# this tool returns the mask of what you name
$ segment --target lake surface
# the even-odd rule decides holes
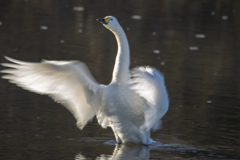
[[[80,60],[86,63],[94,76],[99,83],[108,84],[111,80],[112,72],[117,50],[117,46],[113,34],[96,21],[96,18],[101,18],[107,15],[116,16],[126,32],[130,44],[131,54],[131,67],[146,65],[153,66],[163,72],[170,99],[170,105],[169,110],[163,118],[163,129],[152,133],[152,137],[157,143],[152,146],[124,145],[115,145],[113,132],[110,128],[104,129],[100,127],[95,119],[82,130],[77,129],[73,116],[60,104],[54,102],[51,98],[26,91],[2,79],[0,81],[0,159],[121,159],[240,159],[240,37],[240,0],[234,0],[155,0],[151,1],[143,0],[102,1],[92,0],[87,1],[65,0],[60,1],[54,0],[0,0],[0,62],[6,62],[3,55],[26,61],[38,62],[43,59],[52,60]]]

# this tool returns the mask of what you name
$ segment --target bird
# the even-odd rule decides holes
[[[42,62],[25,62],[8,57],[4,57],[12,63],[2,63],[2,65],[10,68],[0,71],[5,74],[2,78],[7,79],[12,83],[32,92],[52,97],[56,102],[61,103],[64,107],[70,111],[75,118],[77,127],[82,130],[86,124],[90,122],[95,117],[102,128],[111,127],[117,144],[126,143],[145,145],[152,145],[155,141],[151,139],[151,131],[155,131],[161,128],[162,118],[168,110],[169,106],[169,98],[163,74],[154,67],[146,66],[136,67],[130,70],[130,52],[128,40],[124,31],[117,19],[113,16],[107,16],[96,20],[113,33],[117,42],[118,48],[111,82],[107,85],[98,83],[92,75],[86,64],[80,61],[75,60],[71,61],[54,61],[42,60]]]

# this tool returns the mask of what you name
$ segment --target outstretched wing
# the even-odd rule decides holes
[[[139,95],[146,100],[146,104],[144,107],[144,111],[145,123],[144,125],[147,130],[151,129],[155,130],[159,129],[161,121],[160,120],[166,113],[168,109],[169,105],[168,93],[167,92],[163,75],[157,69],[150,67],[140,67],[132,70],[132,75],[133,79],[132,80],[133,82],[131,88],[132,89]]]
[[[11,67],[12,69],[1,70],[2,73],[9,73],[2,78],[9,79],[10,82],[15,83],[19,86],[27,90],[41,94],[46,94],[52,97],[56,101],[61,103],[73,114],[77,121],[77,125],[81,130],[98,112],[99,108],[101,105],[101,98],[102,92],[105,86],[100,84],[96,82],[85,63],[78,61],[45,61],[45,60],[41,63],[33,63],[25,62],[17,60],[7,57],[4,58],[14,63],[3,63],[2,65],[7,67]]]

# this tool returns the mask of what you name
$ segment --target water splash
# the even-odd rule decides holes
[[[84,11],[84,7],[73,7],[73,10],[76,11]]]
[[[137,19],[138,20],[142,19],[142,16],[138,15],[132,15],[131,18],[133,19]]]
[[[205,34],[196,34],[195,37],[198,38],[205,38],[206,37]]]
[[[222,20],[228,20],[228,16],[227,15],[223,15],[222,18]]]
[[[153,53],[158,54],[160,53],[160,50],[154,50]]]
[[[196,46],[191,46],[190,45],[189,50],[197,50],[200,49]]]
[[[48,28],[48,26],[40,26],[40,29],[45,30],[49,29]]]

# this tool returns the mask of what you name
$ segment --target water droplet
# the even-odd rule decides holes
[[[212,10],[211,15],[215,15],[215,12],[213,11]]]
[[[40,26],[40,29],[45,30],[49,29],[48,28],[47,26]]]
[[[165,62],[161,62],[161,65],[165,65]]]
[[[189,50],[197,50],[200,49],[196,46],[191,46],[190,45]]]
[[[78,32],[81,33],[82,31],[82,29],[79,29]]]
[[[154,35],[158,34],[156,32],[152,32],[152,35],[156,36]]]
[[[214,74],[215,75],[217,75],[216,71]]]
[[[126,27],[126,30],[129,31],[130,29],[130,27]]]
[[[62,40],[61,39],[60,43],[64,43],[66,41]]]
[[[154,50],[153,53],[158,54],[160,53],[160,50]]]
[[[84,11],[84,7],[73,7],[73,10],[76,11]]]
[[[136,20],[142,19],[142,16],[138,15],[132,15],[131,18],[134,19],[138,19]]]
[[[82,26],[82,23],[79,23],[79,26]]]
[[[198,38],[205,38],[205,34],[196,34],[195,37]]]
[[[208,102],[207,100],[207,103],[211,103],[213,102],[209,100]]]
[[[0,25],[2,25],[2,22],[0,20]]]
[[[228,18],[228,16],[227,15],[223,15],[222,18],[222,20],[227,20]]]

